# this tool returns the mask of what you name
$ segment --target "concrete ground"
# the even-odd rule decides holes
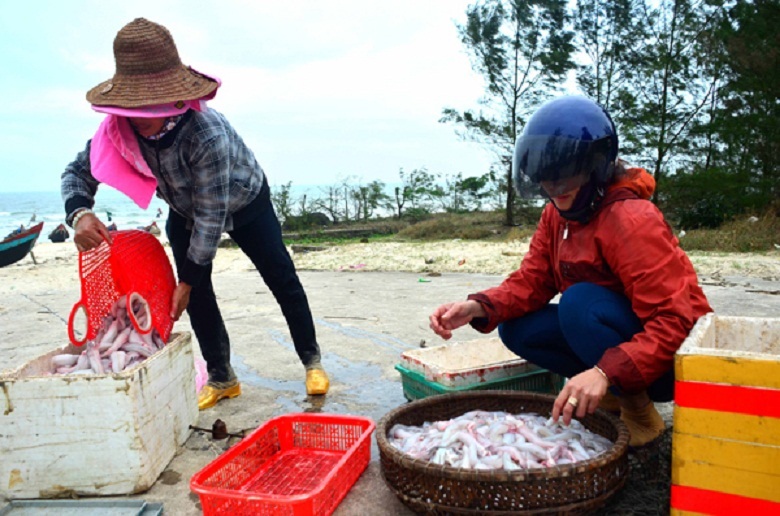
[[[198,426],[208,429],[217,418],[224,420],[230,433],[255,428],[272,417],[293,412],[322,412],[368,416],[376,422],[388,412],[404,403],[399,373],[394,369],[401,351],[444,343],[428,329],[427,315],[442,302],[463,299],[468,294],[497,284],[501,277],[470,274],[445,274],[439,277],[390,272],[299,272],[313,311],[324,364],[331,377],[331,392],[321,400],[306,397],[303,368],[296,357],[284,320],[275,301],[255,271],[247,270],[217,272],[213,280],[231,338],[234,367],[243,385],[243,396],[222,402],[214,408],[200,413]],[[45,284],[5,288],[5,298],[0,303],[0,362],[3,370],[14,368],[65,343],[67,316],[79,295],[77,282],[63,289]],[[165,515],[195,515],[201,513],[198,497],[189,490],[190,477],[234,443],[235,439],[215,441],[207,434],[195,431],[149,491],[129,497],[163,504]],[[742,278],[702,278],[704,289],[717,314],[776,318],[780,312],[780,280],[774,278],[763,280]],[[335,512],[336,516],[361,515],[402,515],[413,514],[388,490],[381,477],[375,438],[370,465]],[[455,339],[462,341],[483,337],[469,328],[456,331]],[[190,331],[186,318],[176,324],[174,331]]]

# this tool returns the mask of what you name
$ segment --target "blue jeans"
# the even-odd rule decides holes
[[[552,303],[537,311],[520,318],[504,322],[498,328],[499,334],[506,347],[516,354],[537,365],[561,375],[570,378],[596,365],[606,350],[628,341],[643,328],[640,320],[632,310],[630,302],[626,297],[603,287],[588,283],[578,283],[566,290],[557,305]],[[648,394],[653,401],[669,401],[673,400],[674,372],[672,368],[648,388]]]
[[[302,363],[306,366],[320,362],[320,350],[317,342],[313,320],[306,294],[297,274],[294,264],[283,242],[281,228],[270,200],[264,198],[253,203],[245,210],[251,210],[250,214],[244,212],[242,225],[229,232],[232,239],[252,262],[277,301],[289,328],[295,349]],[[187,309],[191,325],[199,344],[211,381],[222,382],[232,380],[235,376],[230,365],[230,347],[229,338],[216,299],[211,278],[212,268],[210,264],[199,286],[192,288]],[[187,219],[170,209],[166,230],[177,267],[181,268],[186,258],[192,230],[187,228]]]

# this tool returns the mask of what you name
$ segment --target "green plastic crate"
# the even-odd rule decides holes
[[[511,377],[464,386],[456,387],[450,387],[426,380],[423,375],[399,365],[394,366],[401,374],[403,393],[407,400],[412,401],[435,395],[474,390],[497,390],[528,391],[555,394],[562,388],[564,381],[563,377],[544,369],[535,370]]]

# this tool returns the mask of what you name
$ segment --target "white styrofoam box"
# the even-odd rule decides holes
[[[780,319],[774,318],[741,317],[733,316],[717,316],[712,313],[706,315],[699,320],[683,343],[677,354],[682,355],[708,355],[735,358],[762,358],[776,361],[780,353]]]
[[[402,364],[405,368],[424,375],[425,379],[449,387],[463,387],[489,381],[507,378],[539,369],[539,367],[516,355],[506,348],[499,338],[486,338],[458,343],[454,343],[433,347],[406,351],[401,354]]]
[[[12,371],[0,374],[0,494],[9,499],[61,497],[71,495],[113,495],[143,492],[151,487],[191,433],[190,425],[197,421],[198,413],[193,350],[189,332],[174,334],[164,348],[134,367],[118,374],[86,375],[51,375],[51,356],[62,353],[80,353],[82,349],[68,345],[39,357]]]

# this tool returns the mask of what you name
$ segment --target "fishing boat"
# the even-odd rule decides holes
[[[4,267],[10,265],[19,261],[29,254],[30,254],[42,230],[44,223],[40,223],[11,235],[0,241],[0,267]]]

